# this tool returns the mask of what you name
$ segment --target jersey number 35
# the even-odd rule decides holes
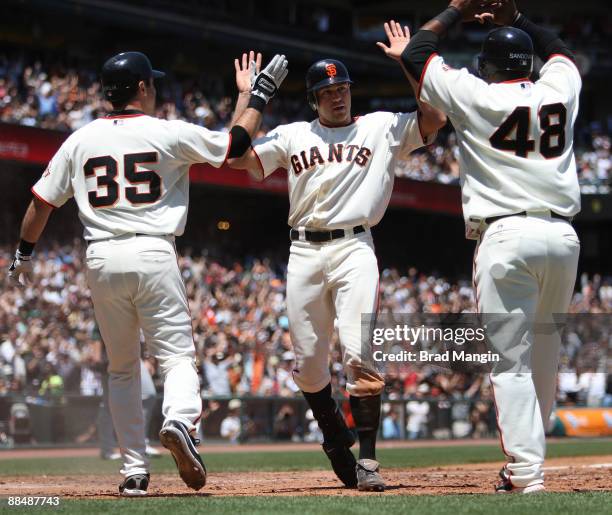
[[[500,150],[514,152],[516,156],[527,158],[529,152],[535,151],[535,141],[529,139],[530,107],[522,106],[516,108],[506,119],[489,139],[492,147]],[[558,157],[564,153],[566,139],[565,128],[567,116],[567,109],[561,102],[542,106],[539,113],[539,120],[541,131],[539,152],[547,159]],[[514,132],[514,140],[510,138]]]
[[[161,195],[161,177],[153,170],[139,170],[138,165],[154,163],[158,161],[158,152],[144,152],[142,153],[127,154],[123,156],[124,177],[131,185],[124,188],[125,198],[132,204],[147,204],[157,201]],[[88,159],[84,166],[85,177],[96,176],[97,186],[96,190],[88,192],[88,198],[92,207],[97,208],[110,207],[116,204],[120,196],[120,184],[116,181],[118,173],[118,162],[112,157],[108,155]],[[148,191],[142,192],[138,190],[137,184],[144,184],[148,186]],[[96,175],[96,169],[104,169],[105,173]],[[101,187],[105,189],[104,193],[100,194]]]

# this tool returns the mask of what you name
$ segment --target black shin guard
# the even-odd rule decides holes
[[[303,392],[304,395],[323,434],[324,438],[322,445],[323,450],[330,461],[332,468],[339,479],[348,487],[353,488],[357,486],[356,460],[350,448],[355,442],[355,438],[348,428],[341,412],[331,395],[331,386],[330,384],[320,391],[313,393]]]
[[[350,404],[353,417],[355,422],[360,444],[359,459],[369,459],[376,460],[376,439],[380,421],[381,399],[379,394],[374,396],[358,397],[350,396]]]
[[[314,393],[302,392],[321,430],[326,441],[333,439],[339,432],[346,429],[346,424],[342,415],[340,412],[336,403],[332,396],[331,384],[328,384],[324,389]]]

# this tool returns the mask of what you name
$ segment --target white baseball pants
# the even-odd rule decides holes
[[[195,363],[195,352],[189,308],[185,288],[178,266],[173,237],[133,235],[91,242],[86,253],[87,275],[96,317],[109,358],[109,405],[124,463],[121,472],[125,477],[140,473],[147,473],[149,464],[145,454],[145,438],[140,379],[140,328],[144,334],[148,348],[158,361],[164,378],[164,400],[162,410],[164,418],[180,421],[193,431],[201,412],[200,386]]]
[[[351,395],[359,397],[379,394],[384,387],[384,379],[367,363],[372,361],[370,356],[362,356],[362,313],[377,313],[379,272],[370,230],[355,236],[351,235],[324,243],[315,243],[304,241],[293,241],[290,250],[287,278],[287,308],[291,338],[296,357],[294,376],[295,381],[302,391],[313,393],[322,390],[331,380],[329,369],[330,342],[334,329],[334,320],[337,319],[337,326],[347,381],[347,390]]]
[[[511,349],[515,358],[518,351],[532,372],[492,372],[491,377],[503,450],[509,460],[507,466],[513,486],[524,487],[543,482],[542,466],[545,455],[545,426],[550,416],[555,397],[560,345],[559,331],[535,329],[533,324],[521,324],[520,319],[534,321],[538,324],[552,324],[554,315],[567,313],[575,283],[580,246],[575,230],[568,222],[550,217],[550,212],[504,218],[492,223],[485,232],[477,249],[474,266],[476,291],[479,313],[511,313],[517,315],[511,319],[523,334],[513,334],[515,348]],[[491,342],[495,348],[504,348],[505,342]],[[521,342],[517,352],[516,341]]]

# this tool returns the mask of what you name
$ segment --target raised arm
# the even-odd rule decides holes
[[[383,50],[388,57],[399,63],[412,88],[415,95],[418,107],[419,124],[422,136],[426,140],[446,124],[447,118],[445,114],[426,103],[420,101],[418,97],[418,84],[415,80],[408,72],[401,60],[402,53],[408,45],[410,41],[410,32],[407,26],[403,27],[398,23],[392,20],[384,24],[384,28],[390,45],[388,46],[381,42],[377,42],[377,46]]]
[[[228,162],[235,158],[240,157],[248,151],[253,137],[260,126],[263,112],[267,104],[275,94],[288,73],[287,67],[288,63],[284,55],[277,54],[264,69],[256,75],[251,87],[249,100],[247,106],[239,116],[234,115],[235,123],[229,131],[232,138],[228,155]]]
[[[260,72],[262,59],[262,53],[257,53],[255,57],[255,53],[252,49],[249,53],[243,53],[241,60],[235,58],[234,62],[236,75],[236,84],[238,91],[238,97],[230,125],[230,127],[235,125],[237,121],[245,111],[248,105],[250,99],[251,91],[258,73]]]
[[[420,82],[423,71],[432,55],[437,54],[440,37],[445,35],[450,28],[461,21],[473,21],[478,19],[477,15],[487,11],[487,8],[494,4],[494,0],[452,0],[447,9],[428,22],[411,38],[410,42],[402,54],[401,59],[407,70],[416,82]]]
[[[476,16],[482,22],[489,20],[498,25],[503,25],[512,26],[526,32],[532,39],[536,54],[545,62],[554,55],[563,55],[571,60],[575,59],[573,52],[567,46],[555,33],[545,28],[539,26],[526,18],[524,14],[520,13],[517,8],[514,0],[498,0],[491,5],[489,11]]]

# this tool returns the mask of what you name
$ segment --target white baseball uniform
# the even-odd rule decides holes
[[[447,113],[456,130],[459,145],[463,205],[467,236],[479,240],[474,263],[474,275],[479,313],[510,313],[516,316],[510,322],[520,324],[520,318],[545,322],[550,321],[553,313],[567,313],[575,281],[579,251],[579,241],[571,224],[551,214],[573,217],[580,211],[580,195],[573,149],[573,129],[577,114],[581,79],[573,62],[564,56],[555,55],[545,64],[536,83],[524,80],[490,84],[470,74],[466,69],[454,70],[446,65],[441,57],[432,55],[424,71],[420,92],[420,99]],[[532,325],[523,326],[521,335],[525,348],[524,360],[531,363],[531,374],[493,373],[491,379],[494,390],[502,445],[509,461],[508,468],[513,486],[524,487],[543,482],[541,466],[545,455],[544,422],[548,420],[554,400],[560,341],[559,334],[534,334]],[[486,218],[523,213],[528,215],[504,217],[487,225]],[[505,342],[493,342],[496,348],[504,348]]]
[[[201,402],[188,300],[177,262],[174,237],[183,233],[187,214],[190,164],[204,161],[218,168],[225,161],[230,141],[229,134],[214,132],[180,121],[166,121],[136,113],[99,119],[73,133],[60,148],[32,190],[38,198],[57,208],[71,197],[75,198],[88,242],[86,257],[87,275],[96,317],[109,357],[109,404],[124,462],[122,473],[125,477],[148,472],[148,461],[145,456],[144,423],[141,402],[139,333],[142,329],[148,345],[160,364],[164,379],[164,401],[162,411],[166,420],[177,420],[193,431],[201,412]]]
[[[319,120],[282,125],[254,142],[253,147],[260,161],[264,178],[280,167],[287,169],[290,204],[288,223],[300,234],[300,239],[292,242],[287,274],[287,307],[292,341],[296,356],[295,382],[304,392],[318,392],[330,382],[329,363],[329,345],[336,318],[347,378],[347,389],[351,395],[359,397],[379,394],[384,386],[383,378],[363,361],[361,354],[361,313],[376,313],[378,296],[378,268],[370,228],[378,223],[386,210],[392,191],[396,161],[425,144],[421,135],[416,113],[402,114],[377,112],[353,119],[348,126],[331,128],[322,125]],[[305,231],[328,231],[334,229],[345,229],[344,237],[321,243],[305,241]],[[364,226],[366,231],[354,235],[352,229],[357,226]]]

